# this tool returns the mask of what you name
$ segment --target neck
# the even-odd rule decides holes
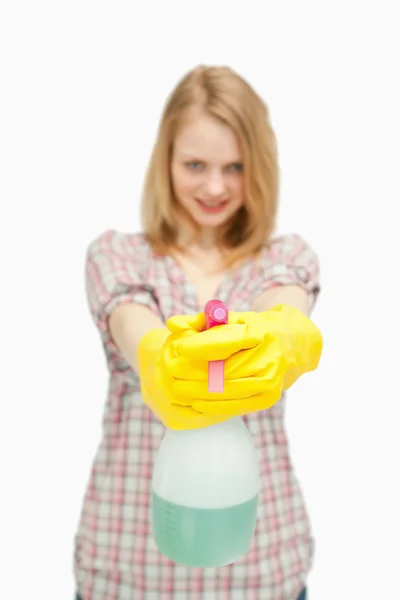
[[[196,240],[194,246],[201,250],[217,251],[216,238],[215,231],[211,230],[205,230],[200,233]]]
[[[190,230],[183,231],[180,237],[180,244],[186,248],[190,249],[189,248],[204,252],[205,251],[212,252],[218,252],[216,241],[216,234],[215,229],[203,229],[197,232],[189,231]]]

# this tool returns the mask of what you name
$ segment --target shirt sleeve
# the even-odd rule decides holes
[[[315,252],[305,240],[300,236],[296,234],[291,234],[276,238],[262,254],[260,258],[261,280],[261,286],[260,293],[279,285],[297,285],[301,287],[308,293],[310,302],[310,310],[314,308],[320,292],[320,273],[319,260]]]
[[[95,239],[88,247],[85,269],[85,281],[86,293],[90,312],[106,346],[115,351],[117,350],[110,336],[108,320],[111,313],[120,303],[133,302],[146,306],[159,317],[159,309],[154,288],[145,282],[143,274],[149,267],[150,254],[142,236],[133,234],[129,235],[112,230],[108,230]]]

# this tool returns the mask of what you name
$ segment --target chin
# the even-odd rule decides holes
[[[232,215],[224,216],[202,217],[192,217],[195,222],[199,227],[210,228],[217,228],[222,226],[226,224],[230,220]]]

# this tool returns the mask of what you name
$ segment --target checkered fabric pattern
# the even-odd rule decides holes
[[[252,546],[247,555],[235,564],[217,569],[193,569],[175,564],[160,554],[153,542],[149,509],[152,467],[165,430],[141,399],[139,379],[119,353],[109,334],[108,317],[117,304],[124,302],[135,302],[145,305],[164,321],[174,314],[194,314],[202,310],[197,301],[195,290],[173,258],[154,255],[143,234],[127,234],[111,230],[97,237],[89,246],[86,265],[87,296],[91,314],[100,333],[110,374],[108,396],[104,413],[102,439],[96,453],[86,491],[76,537],[74,569],[78,591],[84,600],[295,600],[304,586],[313,558],[313,541],[302,495],[292,467],[284,425],[284,398],[270,409],[249,415],[245,419],[255,444],[260,464],[262,483],[257,527]],[[319,270],[317,256],[299,235],[287,235],[275,239],[270,248],[262,253],[258,260],[250,259],[233,273],[227,272],[216,295],[234,311],[248,311],[256,295],[270,287],[283,284],[298,284],[308,292],[313,306],[319,293]]]

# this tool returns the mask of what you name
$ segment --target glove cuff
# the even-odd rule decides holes
[[[286,343],[290,346],[294,363],[287,373],[284,389],[287,389],[304,373],[315,370],[318,366],[322,352],[323,342],[321,333],[317,326],[303,313],[294,307],[284,304],[280,304],[270,310],[263,313],[267,319],[278,319],[281,331]]]

